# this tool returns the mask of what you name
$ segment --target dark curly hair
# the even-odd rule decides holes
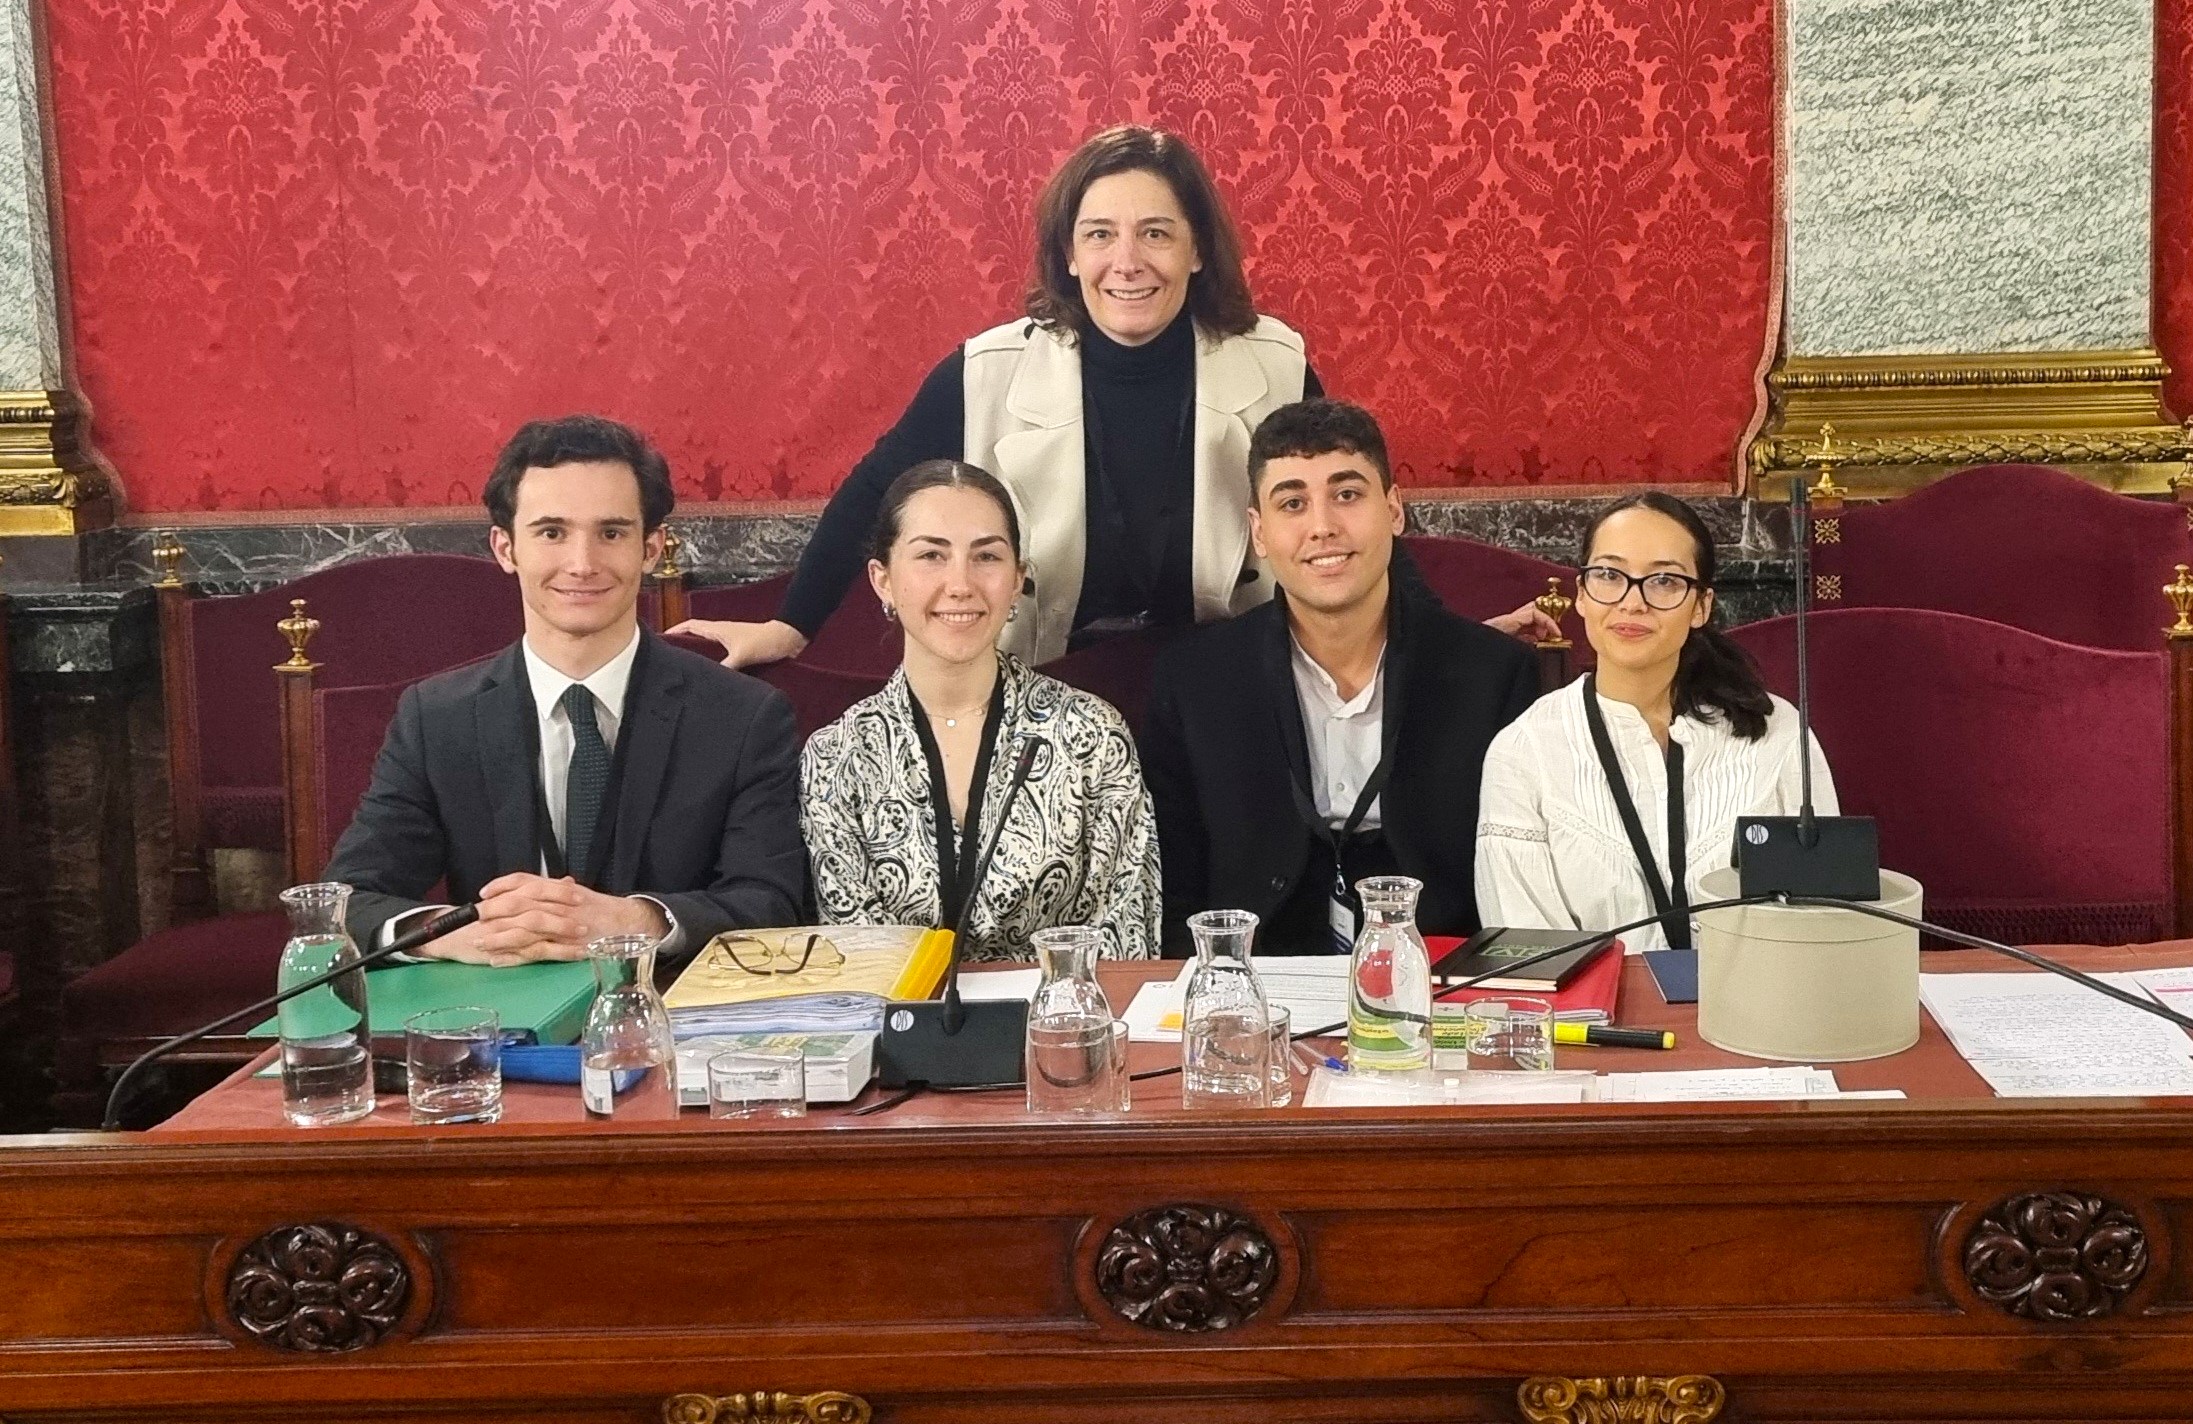
[[[596,415],[576,414],[553,420],[537,420],[526,423],[512,436],[499,455],[483,491],[483,502],[493,524],[508,533],[513,531],[519,485],[526,470],[597,461],[623,463],[631,469],[638,483],[644,533],[653,533],[668,517],[676,505],[667,460],[645,437],[626,425]]]

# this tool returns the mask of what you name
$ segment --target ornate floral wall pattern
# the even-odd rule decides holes
[[[2167,403],[2179,417],[2193,416],[2193,0],[2158,0],[2155,153],[2155,329],[2157,342],[2175,374],[2165,387]]]
[[[1188,133],[1219,175],[1244,225],[1260,304],[1302,329],[1326,384],[1381,414],[1410,483],[1500,485],[1725,478],[1750,407],[1767,306],[1773,44],[1770,0],[75,0],[49,6],[77,352],[98,435],[140,510],[465,504],[511,426],[537,414],[592,408],[638,423],[663,443],[689,499],[811,498],[827,493],[951,344],[1018,309],[1034,195],[1058,157],[1095,126],[1127,118]]]

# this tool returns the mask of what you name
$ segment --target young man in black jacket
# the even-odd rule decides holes
[[[1491,738],[1538,696],[1536,662],[1516,639],[1448,612],[1397,552],[1404,514],[1377,423],[1361,408],[1325,399],[1283,406],[1258,425],[1249,452],[1252,539],[1281,590],[1269,604],[1176,641],[1157,664],[1141,747],[1162,843],[1167,950],[1186,952],[1185,917],[1206,908],[1246,908],[1261,916],[1260,953],[1343,953],[1361,923],[1355,881],[1399,872],[1424,882],[1417,920],[1426,933],[1465,934],[1477,929],[1473,858],[1480,771]]]

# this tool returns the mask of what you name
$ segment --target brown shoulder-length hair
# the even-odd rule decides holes
[[[1091,322],[1077,279],[1068,272],[1075,220],[1087,188],[1100,178],[1127,171],[1149,171],[1168,183],[1189,222],[1203,267],[1189,279],[1187,306],[1197,323],[1220,336],[1240,336],[1255,328],[1257,316],[1243,270],[1240,237],[1206,169],[1183,139],[1165,130],[1136,125],[1118,125],[1095,134],[1071,154],[1050,179],[1037,202],[1034,266],[1025,300],[1026,314],[1045,328],[1078,336],[1090,330]]]

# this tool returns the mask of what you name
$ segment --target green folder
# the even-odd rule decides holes
[[[595,993],[595,978],[588,962],[539,962],[505,968],[432,960],[370,970],[366,974],[371,1031],[375,1036],[401,1036],[406,1018],[431,1008],[474,1006],[496,1009],[504,1032],[530,1031],[539,1044],[563,1044],[577,1041]],[[274,1037],[278,1031],[278,1019],[271,1018],[249,1030],[250,1037]],[[302,997],[309,1002],[322,990]]]

